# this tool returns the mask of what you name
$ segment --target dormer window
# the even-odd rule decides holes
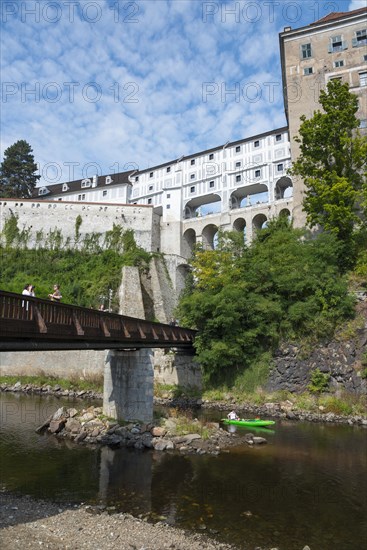
[[[69,187],[67,183],[64,183],[62,187],[62,192],[65,192],[69,190]]]
[[[49,191],[47,187],[41,187],[38,192],[38,194],[39,196],[44,195],[49,193]]]
[[[91,180],[88,178],[81,180],[81,188],[89,188],[91,185]]]

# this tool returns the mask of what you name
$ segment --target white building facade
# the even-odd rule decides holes
[[[238,141],[226,143],[215,148],[179,158],[147,169],[94,177],[36,189],[37,198],[48,200],[89,203],[104,203],[149,206],[160,218],[160,252],[188,258],[195,243],[200,242],[209,248],[214,246],[215,235],[219,229],[243,231],[248,242],[252,240],[254,230],[258,229],[271,217],[284,213],[291,217],[292,209],[292,181],[286,173],[291,164],[288,128],[284,127],[276,130]]]

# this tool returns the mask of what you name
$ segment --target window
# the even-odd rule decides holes
[[[275,136],[276,142],[278,142],[282,141],[282,135],[280,134],[278,134]]]
[[[195,165],[195,159],[191,159],[190,163],[191,165]]]
[[[214,188],[214,181],[210,181],[209,183],[209,187],[212,188]]]
[[[308,68],[304,68],[303,73],[304,71],[304,75],[309,75],[313,74],[313,68],[311,67],[306,67]]]
[[[365,54],[363,58],[364,61],[367,62],[367,54]]]
[[[339,68],[344,66],[344,60],[338,60],[333,63],[334,68]]]
[[[236,146],[235,151],[237,153],[239,153],[241,151],[241,147],[240,146]]]
[[[281,163],[277,165],[277,170],[278,172],[282,172],[283,170],[283,163]]]
[[[170,204],[167,204],[166,207],[166,209],[170,209]]]
[[[103,190],[102,196],[105,197],[107,196],[108,191],[107,190]]]
[[[88,179],[83,179],[81,182],[81,188],[87,188],[91,186],[91,182],[90,179],[86,178]]]
[[[364,71],[359,73],[360,85],[361,86],[367,86],[367,71]]]
[[[241,175],[236,175],[236,182],[240,182],[241,180]]]
[[[342,81],[342,76],[333,76],[332,78],[331,76],[329,80],[337,80]]]
[[[152,204],[152,198],[149,198],[147,202],[148,204]]]
[[[79,193],[78,197],[78,201],[81,201],[81,196]]]
[[[136,176],[135,178],[135,182],[138,182],[139,180],[139,176]]]
[[[64,192],[69,190],[69,187],[65,182],[62,187],[62,191]]]
[[[153,190],[153,185],[149,185],[148,190],[151,191]]]
[[[311,57],[312,57],[311,43],[308,43],[301,46],[301,58],[303,59],[307,59]]]
[[[167,193],[167,198],[170,198],[171,197],[170,193]]]
[[[167,167],[166,171],[168,174],[171,170],[171,167]]]
[[[355,36],[352,40],[352,47],[358,47],[367,44],[367,29],[361,29],[363,30],[356,31]]]
[[[214,158],[214,154],[212,153],[210,154],[209,155],[209,160],[213,160]]]
[[[241,167],[241,161],[237,161],[235,164],[236,169],[237,168]]]
[[[153,172],[150,172],[149,177],[152,178],[153,176]]]
[[[331,37],[328,52],[331,53],[341,51],[345,49],[347,49],[347,43],[342,40],[342,35],[337,35],[333,37]]]
[[[255,170],[255,178],[260,178],[261,174],[261,170],[260,169],[256,169],[258,170]]]
[[[260,146],[260,144],[259,140],[257,140],[254,142],[254,146],[255,148]]]
[[[190,177],[191,180],[194,180],[195,178],[195,174],[191,174]]]
[[[195,186],[191,186],[193,187],[190,187],[190,192],[193,193],[195,192]]]

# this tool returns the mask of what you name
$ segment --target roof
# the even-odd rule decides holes
[[[338,20],[355,15],[364,14],[362,13],[367,13],[367,7],[363,7],[358,9],[347,12],[332,12],[324,17],[312,23],[311,24],[311,25],[315,25],[321,23],[330,22],[328,21]]]
[[[92,181],[92,177],[62,183],[47,185],[48,184],[42,185],[37,187],[33,190],[32,197],[39,197],[39,188],[47,188],[51,194],[64,194],[66,195],[77,191],[86,190],[81,184],[84,179],[89,179]],[[131,170],[125,172],[98,176],[97,183],[95,189],[101,188],[106,186],[110,187],[123,184],[132,184],[129,180],[129,176],[137,170]],[[105,182],[108,176],[112,178],[111,183],[107,184]],[[64,185],[66,185],[68,189],[64,192],[63,189]]]

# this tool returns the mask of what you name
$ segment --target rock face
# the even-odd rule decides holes
[[[317,369],[326,374],[330,374],[329,385],[330,390],[344,390],[356,394],[365,394],[367,390],[367,379],[361,376],[363,354],[367,352],[367,303],[365,299],[358,307],[360,313],[365,320],[365,327],[359,330],[353,339],[346,341],[333,340],[329,344],[316,346],[307,357],[303,356],[299,348],[294,345],[284,346],[276,353],[267,386],[268,391],[286,390],[293,392],[301,392],[307,389],[313,371]]]

